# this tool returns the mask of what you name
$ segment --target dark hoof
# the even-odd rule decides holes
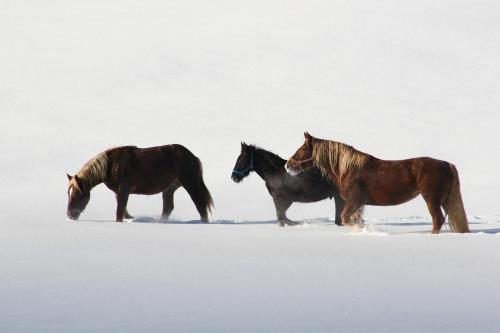
[[[289,226],[296,226],[301,224],[301,223],[290,220],[281,220],[283,221],[279,221],[279,225],[282,227],[286,225]]]

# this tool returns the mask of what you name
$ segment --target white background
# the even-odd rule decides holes
[[[184,144],[202,159],[207,184],[216,202],[215,218],[246,219],[274,218],[273,204],[256,174],[241,185],[233,184],[229,177],[239,151],[239,141],[258,144],[287,158],[303,143],[302,132],[306,130],[319,137],[345,142],[383,159],[399,159],[418,156],[429,156],[450,161],[459,167],[466,210],[478,214],[496,213],[500,159],[499,121],[500,65],[499,7],[495,1],[381,1],[312,1],[307,3],[286,1],[239,2],[235,1],[47,1],[3,1],[0,13],[0,39],[3,51],[0,55],[0,108],[3,126],[0,143],[2,152],[0,197],[16,213],[28,204],[37,213],[62,218],[65,210],[66,172],[74,173],[89,159],[109,147],[132,144],[144,147],[173,143]],[[97,188],[88,209],[87,216],[110,219],[114,217],[114,196],[104,188]],[[423,200],[418,200],[395,208],[367,209],[367,216],[427,215]],[[158,198],[131,197],[130,210],[137,214],[160,215],[162,201]],[[332,216],[332,203],[326,201],[319,204],[293,207],[290,214],[295,217]],[[177,194],[175,217],[182,219],[197,218],[197,213],[184,190]]]
[[[403,1],[196,1],[0,1],[0,230],[0,329],[4,332],[367,332],[492,332],[498,328],[500,261],[498,202],[500,159],[500,2],[483,0]],[[367,228],[361,233],[342,229],[319,217],[334,217],[333,201],[293,206],[288,213],[292,219],[312,219],[302,228],[277,228],[273,203],[261,180],[254,174],[238,185],[229,180],[242,141],[257,144],[287,158],[302,144],[304,129],[317,137],[341,141],[385,160],[429,156],[453,162],[459,170],[464,201],[474,234],[430,236],[430,217],[421,198],[397,207],[366,208]],[[203,161],[205,181],[215,200],[214,224],[114,223],[115,196],[102,185],[96,188],[81,222],[66,222],[66,172],[73,174],[91,157],[110,147],[131,144],[144,147],[181,142]],[[149,197],[131,196],[128,211],[152,223],[161,213],[161,195]],[[197,219],[199,215],[183,189],[176,194],[174,218],[183,221]]]

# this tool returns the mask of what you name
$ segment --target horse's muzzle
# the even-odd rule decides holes
[[[238,174],[233,172],[231,176],[231,179],[236,183],[238,183],[242,181],[243,180],[243,176],[242,176]]]
[[[302,170],[292,163],[291,164],[289,160],[285,165],[285,168],[287,172],[288,173],[293,176],[294,176],[300,173]]]
[[[72,220],[78,220],[79,217],[82,212],[83,211],[68,211],[67,213],[67,217]]]

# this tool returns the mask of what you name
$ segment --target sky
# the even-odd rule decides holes
[[[2,116],[0,178],[0,195],[6,216],[41,216],[51,219],[65,219],[67,172],[74,173],[89,159],[109,147],[132,144],[143,147],[175,143],[183,144],[203,161],[205,181],[215,200],[214,219],[258,220],[274,218],[274,207],[261,179],[254,175],[237,185],[229,179],[242,141],[255,144],[287,158],[302,144],[305,130],[318,137],[344,142],[382,159],[395,159],[428,156],[453,162],[459,170],[467,214],[498,214],[496,193],[500,192],[497,173],[500,168],[498,131],[500,123],[500,37],[499,4],[494,1],[386,1],[374,3],[362,1],[254,1],[250,3],[233,1],[124,1],[118,7],[114,1],[67,2],[5,1],[0,6],[0,42],[4,51],[0,53],[0,112]],[[115,208],[114,195],[102,185],[94,190],[85,216],[112,220]],[[407,204],[394,207],[367,207],[367,217],[429,215],[420,197]],[[334,217],[333,201],[324,201],[316,204],[294,205],[289,212],[290,218]],[[162,212],[160,196],[130,198],[129,209],[135,215],[157,216]],[[178,219],[197,219],[197,213],[184,190],[177,191],[173,216]]]

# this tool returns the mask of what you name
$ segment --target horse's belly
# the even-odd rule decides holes
[[[142,181],[138,181],[131,184],[131,193],[133,194],[152,195],[157,194],[163,192],[171,186],[177,182],[175,177],[155,177],[150,179],[142,179]]]
[[[397,191],[389,191],[383,192],[383,191],[372,193],[371,197],[367,203],[368,205],[385,206],[397,205],[405,203],[413,199],[419,195],[419,192],[415,190],[413,191],[405,191],[403,190]]]
[[[417,188],[415,174],[414,176],[412,160],[404,160],[400,161],[379,161],[368,174],[363,177],[360,183],[360,189],[366,191],[367,195],[367,204],[372,205],[386,206],[393,205],[398,205],[406,202],[418,196],[420,192]]]
[[[308,203],[321,201],[322,200],[333,197],[333,192],[330,186],[316,186],[306,187],[285,186],[278,188],[271,192],[273,196],[277,194],[277,195],[285,197],[294,202]]]
[[[154,195],[163,192],[164,189],[160,188],[134,188],[131,192],[131,194],[150,195]]]

